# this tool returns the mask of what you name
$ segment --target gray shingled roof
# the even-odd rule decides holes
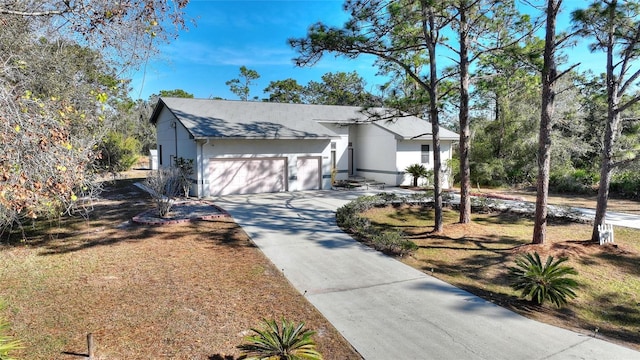
[[[432,125],[427,121],[414,116],[399,117],[393,121],[385,121],[387,120],[376,121],[375,124],[395,134],[402,139],[431,139],[432,135]],[[441,140],[457,140],[460,138],[458,134],[442,127],[440,127],[439,136]]]
[[[354,123],[367,121],[368,117],[362,113],[362,107],[344,106],[296,104],[201,99],[171,98],[162,97],[159,101],[151,120],[154,124],[163,104],[170,110],[195,138],[233,138],[256,139],[274,139],[333,138],[339,136],[320,123]],[[409,115],[393,121],[379,120],[374,123],[404,139],[431,137],[431,125],[426,121]],[[457,134],[441,128],[441,139],[457,139]]]

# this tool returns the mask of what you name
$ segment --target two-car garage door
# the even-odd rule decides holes
[[[262,157],[260,158],[230,158],[218,159],[214,158],[209,160],[209,194],[213,196],[235,194],[246,194],[289,191],[288,185],[287,158],[283,157]],[[297,174],[296,178],[298,182],[295,189],[300,190],[321,189],[321,157],[308,156],[306,157],[298,157],[296,162]]]
[[[209,164],[209,189],[211,195],[246,194],[268,192],[277,192],[286,191],[287,177],[286,168],[287,158],[235,158],[233,159],[210,159]]]

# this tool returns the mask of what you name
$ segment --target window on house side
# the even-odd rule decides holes
[[[421,145],[421,163],[425,164],[428,163],[429,163],[429,145]]]

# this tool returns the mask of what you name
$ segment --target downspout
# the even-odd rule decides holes
[[[175,164],[175,160],[176,162],[178,157],[178,153],[177,134],[177,122],[175,122],[173,123],[174,131],[174,137],[175,153],[174,164],[171,164],[171,166],[174,166]]]
[[[209,138],[207,138],[206,141],[200,144],[201,151],[200,158],[200,163],[199,190],[199,198],[202,198],[204,193],[204,173],[205,175],[204,166],[204,146],[208,144],[209,144]]]

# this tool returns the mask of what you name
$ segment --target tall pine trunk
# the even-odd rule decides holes
[[[470,150],[469,102],[469,69],[468,48],[469,44],[467,19],[465,10],[460,9],[460,83],[460,107],[459,111],[460,133],[459,153],[460,159],[459,170],[460,168],[460,207],[459,222],[463,224],[470,222],[471,212],[470,189],[470,166],[469,162]],[[467,5],[463,4],[461,8]]]
[[[598,226],[605,223],[608,203],[610,183],[614,167],[614,154],[613,147],[615,142],[620,120],[620,115],[617,109],[618,102],[615,89],[611,95],[612,99],[609,104],[608,116],[609,118],[606,125],[601,162],[600,178],[595,217],[594,222],[591,239],[593,241],[599,241],[599,235]]]
[[[613,47],[615,35],[613,27],[609,33],[607,52],[607,69],[606,76],[608,104],[607,119],[605,133],[603,141],[603,148],[601,160],[600,180],[597,200],[596,211],[591,239],[593,241],[599,241],[599,235],[598,226],[604,223],[606,219],[606,213],[608,204],[609,190],[614,163],[614,148],[620,120],[619,103],[619,80],[614,75],[614,47]]]
[[[534,229],[532,243],[535,244],[542,244],[545,242],[547,222],[547,212],[549,177],[551,157],[551,141],[552,119],[554,110],[555,92],[555,85],[557,74],[557,68],[555,60],[555,54],[556,44],[555,37],[556,19],[562,0],[548,0],[546,13],[547,17],[544,56],[544,63],[542,71],[542,103],[538,150],[538,166],[537,189]]]
[[[435,18],[431,4],[427,1],[421,0],[423,28],[424,35],[429,58],[429,85],[428,89],[429,99],[429,115],[432,127],[432,138],[434,155],[434,232],[441,232],[443,229],[443,216],[441,187],[442,181],[442,173],[439,131],[438,104],[438,93],[437,88],[438,84],[436,54],[436,45],[438,41],[438,32],[436,31]]]

